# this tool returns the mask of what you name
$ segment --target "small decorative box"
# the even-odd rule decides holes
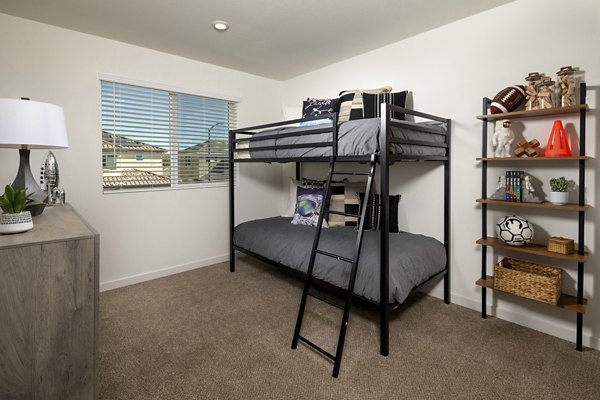
[[[548,251],[567,255],[574,253],[574,241],[575,240],[561,237],[549,237],[547,247]]]

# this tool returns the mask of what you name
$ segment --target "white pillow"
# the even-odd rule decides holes
[[[297,197],[296,199],[297,191],[297,187],[299,186],[300,182],[293,178],[289,178],[289,195],[287,204],[284,210],[284,213],[280,216],[285,217],[290,217],[288,218],[294,217],[296,207]]]
[[[282,107],[282,111],[284,119],[285,120],[290,120],[302,118],[303,113],[302,108],[302,106],[289,106],[283,105]]]

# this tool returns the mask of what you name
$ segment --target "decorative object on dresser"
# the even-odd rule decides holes
[[[558,304],[559,299],[561,294],[563,275],[562,269],[526,261],[509,258],[504,258],[494,266],[494,289],[514,294],[515,295],[542,302],[554,305]]]
[[[52,151],[49,151],[46,156],[41,168],[41,186],[48,196],[48,206],[57,205],[65,205],[65,194],[64,189],[59,188],[60,179],[58,162]]]
[[[550,184],[551,190],[549,194],[549,202],[553,204],[560,205],[567,204],[568,200],[568,193],[570,184],[565,177],[559,177],[550,179]]]
[[[567,255],[573,254],[574,250],[574,240],[566,238],[554,236],[548,239],[547,246],[548,251],[557,253]]]
[[[99,236],[69,205],[62,207],[51,207],[37,218],[34,229],[23,235],[0,235],[0,334],[0,399],[39,399],[88,400],[97,399],[97,376],[95,368],[97,356],[98,284]]]
[[[20,166],[16,177],[12,185],[16,189],[26,189],[32,193],[32,200],[43,202],[30,207],[29,210],[33,216],[41,214],[48,200],[47,194],[42,190],[33,176],[30,168],[29,157],[31,148],[68,148],[68,142],[63,109],[55,105],[33,101],[25,98],[20,100],[14,99],[0,99],[0,147],[18,148],[20,156]]]
[[[14,190],[10,185],[6,185],[4,193],[0,198],[0,207],[4,213],[0,213],[0,234],[12,234],[25,232],[33,229],[33,220],[30,212],[25,210],[27,206],[39,203],[31,200],[31,194],[26,194],[25,189],[20,189]]]
[[[539,155],[535,149],[541,145],[537,139],[530,140],[532,141],[522,140],[517,143],[518,147],[514,149],[514,154],[518,157],[525,155],[528,157],[535,157]]]
[[[505,216],[497,223],[496,228],[497,236],[505,243],[511,246],[524,246],[529,243],[530,243],[534,235],[534,230],[529,221],[521,217],[513,215],[514,216]]]
[[[562,293],[554,305],[558,309],[574,313],[574,320],[576,324],[575,347],[577,351],[583,351],[583,318],[588,302],[584,297],[585,264],[588,260],[588,254],[585,250],[585,214],[590,206],[585,203],[586,183],[586,161],[590,158],[586,154],[586,113],[589,108],[586,102],[587,85],[583,82],[579,86],[579,103],[571,106],[542,109],[516,111],[505,114],[488,114],[491,100],[483,97],[483,114],[476,117],[482,121],[482,155],[476,159],[481,162],[482,196],[476,201],[481,204],[482,219],[481,230],[481,238],[475,242],[481,246],[481,275],[475,284],[481,287],[481,318],[487,318],[488,300],[488,289],[497,289],[494,276],[487,275],[491,249],[496,257],[506,251],[527,254],[531,257],[540,257],[564,260],[566,266],[575,263],[576,273],[572,274],[576,283],[568,285],[576,288],[576,295]],[[505,118],[526,120],[530,118],[556,118],[563,115],[578,116],[579,151],[577,155],[566,157],[512,157],[504,158],[488,157],[488,135],[489,123]],[[487,199],[487,184],[488,166],[490,164],[532,163],[538,166],[559,163],[566,165],[574,162],[578,170],[578,202],[558,205],[547,202],[535,203],[529,202],[515,203]],[[548,250],[546,243],[542,244],[531,243],[521,247],[510,246],[500,239],[488,236],[488,207],[495,207],[499,205],[526,209],[536,209],[540,212],[549,213],[577,213],[576,223],[578,232],[577,245],[573,254],[564,254]],[[527,182],[525,182],[524,200],[528,195]]]
[[[511,128],[511,124],[510,120],[502,120],[499,127],[497,124],[494,133],[492,137],[492,148],[494,152],[494,157],[510,157],[510,147],[514,141],[515,137],[514,133]]]
[[[515,85],[506,88],[497,93],[493,99],[490,106],[490,110],[491,114],[497,114],[506,113],[515,110],[519,105],[525,98],[525,90],[523,86],[519,85]]]
[[[569,145],[567,136],[563,125],[561,120],[554,120],[553,127],[549,137],[548,143],[545,150],[544,157],[571,157],[572,155],[571,149]]]

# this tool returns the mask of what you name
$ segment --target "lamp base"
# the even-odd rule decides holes
[[[32,216],[41,215],[48,201],[48,197],[47,193],[43,191],[33,176],[30,167],[29,156],[30,158],[30,149],[19,149],[20,161],[19,169],[16,177],[11,186],[15,189],[26,189],[26,194],[33,193],[30,199],[37,201],[43,202],[44,204],[37,205],[25,208],[30,211]]]

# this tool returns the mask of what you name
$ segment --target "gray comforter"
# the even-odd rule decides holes
[[[276,262],[306,273],[314,236],[314,227],[291,224],[291,218],[275,217],[242,223],[235,228],[233,244]],[[390,303],[395,301],[402,303],[414,288],[445,268],[446,258],[444,246],[437,240],[426,236],[402,232],[390,234]],[[380,296],[379,289],[379,231],[366,231],[364,237],[354,293],[379,303]],[[357,234],[354,227],[334,227],[323,230],[319,249],[352,258]],[[348,283],[350,270],[350,264],[317,254],[314,272],[315,277],[339,287],[346,288]]]
[[[346,121],[339,125],[338,138],[338,155],[367,155],[380,152],[380,118]],[[252,158],[315,157],[331,156],[331,147],[318,147],[294,149],[268,150],[252,150],[253,147],[276,146],[303,143],[319,143],[331,141],[331,133],[321,133],[275,139],[259,140],[250,142],[250,154]],[[424,123],[418,123],[402,121],[403,127],[392,127],[392,136],[405,139],[427,141],[434,143],[445,143],[444,127],[439,123],[426,123],[427,127],[439,131],[435,133],[419,131],[418,127]],[[391,149],[392,154],[427,156],[445,156],[445,149],[437,147],[397,144],[392,144]],[[304,132],[325,127],[330,127],[332,123],[320,125],[303,127],[288,127],[268,130],[257,133],[255,137],[286,132]]]

